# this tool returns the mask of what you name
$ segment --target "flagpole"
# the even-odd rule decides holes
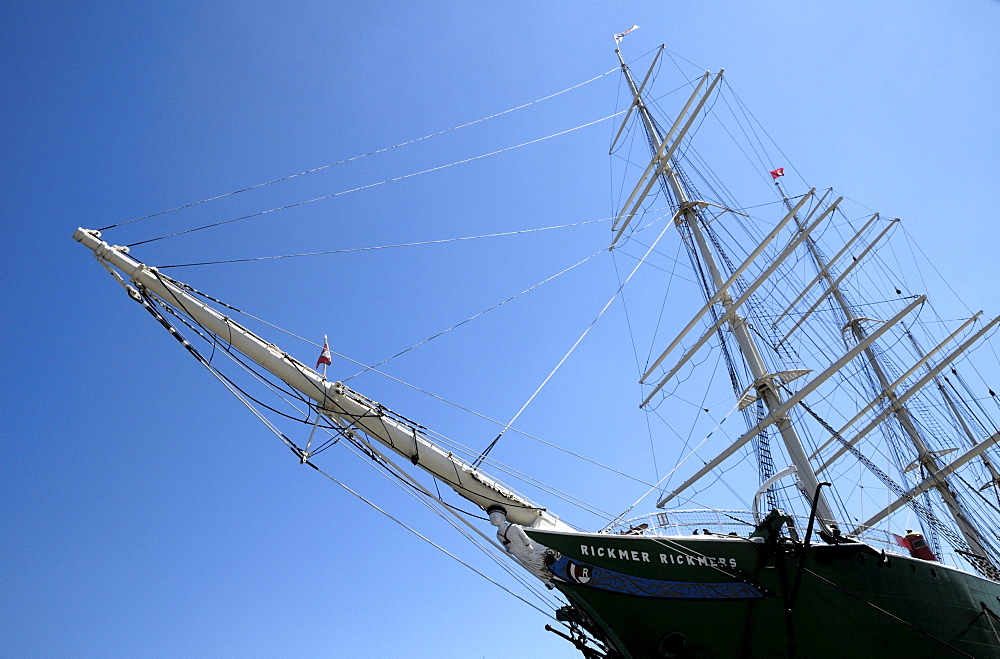
[[[320,357],[317,362],[317,367],[322,364],[322,372],[323,380],[327,381],[327,368],[331,361],[328,340],[328,336],[324,334],[324,342]],[[300,463],[304,465],[310,456],[309,451],[321,416],[318,412],[313,425],[305,448],[300,455]]]

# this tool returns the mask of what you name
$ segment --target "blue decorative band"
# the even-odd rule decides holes
[[[761,592],[750,584],[743,582],[715,583],[670,581],[637,577],[571,560],[563,555],[548,568],[554,575],[566,581],[600,589],[641,597],[691,599],[741,599],[762,597]]]

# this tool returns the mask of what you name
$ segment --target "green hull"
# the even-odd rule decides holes
[[[583,616],[584,626],[624,657],[949,657],[953,656],[1000,657],[1000,584],[941,564],[895,555],[885,555],[864,544],[814,545],[804,554],[789,543],[771,547],[742,538],[713,535],[680,537],[634,536],[528,531],[535,540],[561,554],[553,566],[556,586]]]

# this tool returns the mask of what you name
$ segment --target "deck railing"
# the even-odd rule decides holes
[[[700,509],[660,512],[653,513],[621,521],[606,531],[611,534],[629,535],[686,536],[703,534],[730,535],[745,537],[751,534],[756,526],[753,515],[751,511]],[[902,555],[908,554],[895,540],[893,534],[883,529],[872,527],[851,538],[865,543],[879,550]],[[795,533],[800,541],[804,538],[807,530],[808,518],[796,516],[792,516]],[[820,541],[814,534],[813,541]]]

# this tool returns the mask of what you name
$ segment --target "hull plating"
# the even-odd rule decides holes
[[[552,567],[557,588],[589,619],[593,629],[626,657],[684,656],[689,657],[892,657],[1000,657],[1000,584],[935,563],[892,555],[883,555],[864,544],[814,546],[804,554],[793,551],[790,545],[773,550],[743,538],[710,535],[679,538],[562,533],[530,531],[530,536],[561,554]]]

